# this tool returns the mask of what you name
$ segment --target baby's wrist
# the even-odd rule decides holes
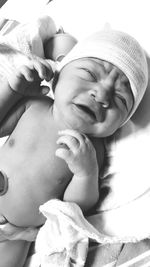
[[[19,93],[19,90],[12,88],[10,84],[9,85],[9,89],[11,93],[11,95],[15,98],[19,100],[23,97],[23,95],[20,91]]]
[[[83,171],[80,173],[74,175],[76,176],[80,179],[92,180],[90,179],[94,180],[97,180],[98,178],[98,172],[94,172],[88,173],[90,172],[83,172]]]
[[[12,88],[8,80],[6,79],[4,79],[1,85],[1,91],[3,90],[5,95],[6,97],[6,95],[10,97],[16,98],[18,100],[22,98],[22,95],[16,90]]]

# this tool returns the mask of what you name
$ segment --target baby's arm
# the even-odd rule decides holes
[[[10,110],[6,116],[0,124],[0,138],[3,137],[10,135],[12,133],[20,118],[26,110],[27,106],[27,101],[24,99],[19,102],[11,109]]]
[[[0,244],[0,267],[23,267],[26,260],[29,249],[30,243],[26,241],[19,240],[15,241],[11,241],[7,240],[9,241],[5,241],[1,243]]]
[[[64,147],[58,148],[55,155],[65,160],[69,168],[74,175],[66,190],[64,194],[64,201],[75,202],[80,206],[83,211],[86,211],[93,207],[97,202],[99,197],[98,176],[98,167],[96,155],[96,152],[90,140],[86,136],[81,134],[76,131],[72,130],[65,130],[60,132],[60,137],[57,142],[60,145],[64,145]]]

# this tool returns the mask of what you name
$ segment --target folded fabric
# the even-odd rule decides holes
[[[22,240],[31,241],[29,242],[35,241],[37,234],[39,230],[38,228],[32,227],[18,227],[8,222],[7,223],[0,225],[0,242],[2,242],[8,240]]]
[[[40,210],[47,219],[44,225],[40,229],[37,236],[35,245],[35,249],[40,260],[41,267],[55,267],[84,266],[87,257],[89,241],[93,241],[102,244],[117,243],[122,241],[115,237],[107,235],[101,233],[100,229],[98,230],[91,224],[88,221],[84,216],[80,208],[77,204],[69,202],[64,202],[59,200],[53,199],[40,206]],[[129,240],[127,237],[124,241],[128,242]]]
[[[15,69],[20,68],[24,63],[24,65],[28,64],[28,57],[32,57],[36,56],[44,58],[44,43],[55,34],[57,30],[54,21],[48,16],[42,16],[31,23],[19,24],[15,23],[14,28],[6,32],[0,31],[0,79],[6,78],[10,75],[14,73]],[[53,62],[53,67],[55,71],[55,66]]]
[[[105,241],[105,236],[102,235],[85,219],[79,206],[74,203],[65,202],[58,200],[53,200],[47,201],[44,205],[40,206],[40,210],[47,219],[45,223],[41,228],[37,236],[35,247],[38,255],[39,255],[41,267],[54,266],[56,267],[61,266],[67,267],[72,266],[69,264],[73,264],[73,266],[84,266],[88,250],[88,246],[89,238],[93,240],[98,242]]]
[[[17,27],[15,24],[14,29],[11,30],[11,31],[4,35],[3,30],[0,34],[1,35],[0,42],[1,43],[6,43],[17,50],[20,51],[26,55],[32,55],[34,54],[43,58],[44,56],[43,44],[56,33],[57,29],[56,28],[55,22],[53,20],[50,16],[45,15],[36,19],[31,22],[25,23],[18,23]]]

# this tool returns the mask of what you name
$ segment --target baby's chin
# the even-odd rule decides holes
[[[96,137],[100,137],[98,138],[102,137],[102,138],[111,136],[112,135],[119,129],[120,125],[118,126],[117,124],[117,126],[113,124],[113,125],[108,124],[104,123],[100,124],[102,125],[94,125],[96,126],[92,128],[94,128],[93,131],[93,135]]]

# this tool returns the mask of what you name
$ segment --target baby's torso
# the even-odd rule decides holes
[[[21,117],[15,129],[6,142],[0,150],[0,169],[8,176],[8,190],[5,195],[0,196],[0,212],[12,223],[18,225],[40,225],[43,221],[43,216],[39,214],[39,205],[40,205],[52,198],[62,198],[64,191],[72,176],[72,175],[64,161],[55,156],[55,152],[57,148],[56,142],[57,138],[56,134],[53,130],[53,123],[50,117],[50,112],[48,112],[48,102],[41,104],[37,103],[30,107]]]
[[[39,212],[39,206],[53,198],[63,198],[63,194],[72,177],[72,175],[65,161],[55,156],[55,152],[58,147],[56,143],[58,136],[50,110],[51,101],[47,100],[43,101],[34,101],[23,114],[14,130],[0,150],[0,170],[6,174],[8,178],[8,189],[6,193],[0,197],[0,214],[4,215],[8,221],[18,226],[41,225],[45,219]],[[103,152],[103,148],[99,140],[94,139],[93,143],[97,151],[98,161],[101,164]]]

